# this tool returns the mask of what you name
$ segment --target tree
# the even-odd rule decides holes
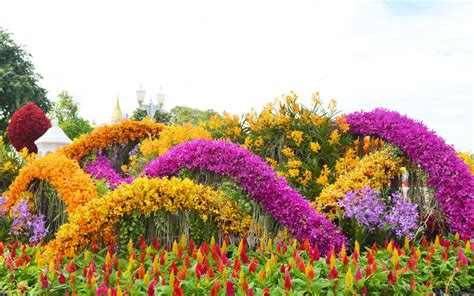
[[[162,108],[159,108],[156,112],[155,110],[154,118],[156,122],[160,122],[168,125],[171,124],[171,118],[172,118],[171,114]],[[131,117],[134,121],[135,120],[139,121],[147,117],[147,113],[144,109],[140,108],[137,108],[133,113]]]
[[[92,128],[88,121],[83,118],[79,116],[79,105],[67,91],[64,90],[58,94],[58,102],[54,104],[54,110],[53,115],[57,118],[59,126],[61,127],[68,137],[72,139],[76,138],[85,133],[92,131]]]
[[[42,77],[35,72],[34,66],[30,60],[31,56],[21,47],[12,40],[11,35],[0,27],[0,133],[5,133],[9,122],[14,112],[26,103],[31,102],[35,103],[38,107],[46,112],[50,111],[51,103],[46,96],[46,90],[38,85],[38,82]]]
[[[194,125],[198,125],[200,121],[208,121],[212,115],[218,115],[218,113],[212,109],[202,110],[197,109],[184,106],[177,106],[170,110],[172,118],[172,122],[175,124],[180,124],[189,123]]]

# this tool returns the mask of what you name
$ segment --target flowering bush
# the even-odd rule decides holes
[[[162,208],[171,213],[178,211],[191,210],[198,212],[202,219],[206,220],[212,215],[224,234],[234,233],[240,235],[245,233],[251,221],[250,216],[237,212],[234,204],[221,198],[221,194],[207,187],[195,184],[189,179],[180,180],[176,178],[166,179],[159,179],[137,178],[130,184],[122,184],[113,191],[108,191],[105,196],[91,201],[79,212],[74,213],[69,216],[69,222],[61,226],[56,234],[56,238],[47,245],[48,254],[53,255],[60,253],[71,256],[79,251],[90,243],[99,243],[103,241],[110,243],[114,240],[113,226],[123,217],[137,211],[142,214],[146,214],[155,212]]]
[[[28,102],[14,113],[8,127],[8,138],[17,151],[19,151],[26,147],[30,153],[37,153],[37,148],[34,142],[39,138],[51,127],[51,123],[43,111],[32,102]]]
[[[468,168],[457,155],[453,147],[449,146],[439,137],[435,133],[430,131],[422,124],[398,113],[382,109],[376,109],[370,112],[358,112],[345,116],[353,133],[380,137],[396,145],[415,163],[430,175],[428,185],[436,190],[435,196],[450,221],[451,230],[474,238],[474,177],[470,172]]]
[[[18,176],[4,194],[8,199],[5,205],[9,209],[18,202],[33,180],[38,179],[48,181],[58,192],[60,197],[66,204],[66,208],[68,212],[72,212],[78,209],[90,200],[95,199],[98,195],[96,188],[90,177],[82,170],[77,162],[68,158],[65,156],[54,153],[41,157],[36,158],[28,163],[20,171]]]
[[[241,187],[247,191],[253,200],[261,204],[265,210],[270,212],[276,220],[283,225],[297,238],[301,240],[309,239],[313,244],[317,243],[323,254],[327,254],[333,247],[340,248],[344,243],[344,237],[336,227],[323,216],[318,214],[300,194],[289,186],[284,178],[278,177],[268,164],[249,151],[229,142],[224,141],[194,140],[172,148],[162,156],[157,158],[147,166],[145,172],[146,176],[159,177],[176,175],[183,168],[191,170],[210,171],[232,179]]]
[[[145,119],[141,121],[124,120],[108,125],[102,126],[93,130],[91,133],[85,134],[75,140],[70,144],[63,147],[55,153],[63,154],[72,159],[80,160],[91,152],[106,148],[115,143],[124,143],[147,137],[149,135],[158,135],[161,130],[163,129],[164,125]]]

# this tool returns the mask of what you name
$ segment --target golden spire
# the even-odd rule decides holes
[[[115,107],[112,115],[111,122],[116,122],[122,120],[123,120],[123,115],[120,106],[119,101],[119,97],[117,94],[117,98]]]

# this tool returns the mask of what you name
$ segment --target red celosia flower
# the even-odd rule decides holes
[[[328,279],[331,280],[339,278],[339,275],[337,269],[334,267],[332,267],[328,276]]]
[[[234,283],[232,281],[228,281],[226,285],[226,295],[229,296],[234,296],[235,294],[234,287]]]
[[[220,287],[220,285],[219,280],[216,280],[213,285],[211,289],[210,294],[212,296],[216,296],[218,291],[219,291]]]
[[[360,267],[358,267],[356,272],[356,276],[355,279],[356,277],[356,282],[357,282],[362,279],[362,275]]]
[[[58,278],[58,282],[61,284],[65,284],[66,283],[66,279],[64,275],[63,274],[62,272]]]
[[[458,259],[463,267],[469,266],[468,265],[468,263],[467,258],[464,253],[462,248],[460,247],[458,250]]]
[[[96,289],[96,295],[99,296],[106,296],[108,295],[108,291],[107,286],[103,285],[100,286],[100,287]]]
[[[414,277],[411,277],[410,282],[410,288],[413,292],[416,291],[416,286],[415,282]]]
[[[242,283],[242,291],[246,293],[249,291],[249,286],[247,281],[246,280],[245,278]]]
[[[270,296],[269,289],[270,288],[264,288],[264,296]]]
[[[291,290],[291,279],[290,274],[286,270],[284,282],[284,286],[287,291]]]
[[[249,272],[251,272],[251,273],[256,271],[256,269],[258,262],[256,258],[254,257],[251,264],[250,264],[249,268]]]
[[[388,275],[388,281],[389,285],[393,285],[397,281],[395,273],[391,270],[390,271]]]
[[[48,287],[48,281],[46,277],[43,273],[40,273],[40,281],[43,289],[49,288]]]

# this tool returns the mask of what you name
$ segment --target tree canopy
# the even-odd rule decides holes
[[[57,118],[59,126],[60,126],[69,138],[73,139],[78,137],[82,134],[89,132],[93,129],[92,128],[88,121],[83,118],[79,116],[79,105],[67,91],[64,90],[58,94],[58,102],[54,104],[53,116]]]
[[[51,107],[51,102],[47,99],[46,90],[38,85],[39,80],[42,78],[35,70],[33,63],[31,61],[31,55],[26,52],[21,46],[17,45],[11,37],[11,34],[0,27],[0,129],[1,133],[5,134],[9,122],[14,112],[24,105],[28,102],[32,102],[47,113]]]

